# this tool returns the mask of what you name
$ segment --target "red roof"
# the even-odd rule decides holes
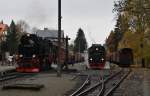
[[[8,27],[7,24],[0,24],[0,32],[6,31]]]

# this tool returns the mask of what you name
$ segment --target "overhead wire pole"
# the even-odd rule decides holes
[[[57,76],[60,77],[61,77],[61,0],[58,0],[58,60],[57,64],[58,62],[57,69]]]

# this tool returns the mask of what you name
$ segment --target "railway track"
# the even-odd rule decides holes
[[[87,95],[88,91],[92,90],[96,88],[98,86],[99,82],[101,82],[102,77],[101,76],[99,71],[97,72],[91,72],[91,71],[88,73],[95,73],[93,74],[88,75],[85,81],[82,86],[72,93],[70,96],[78,96]]]
[[[81,87],[71,94],[70,96],[110,96],[113,92],[121,83],[127,76],[130,72],[130,70],[128,69],[120,69],[120,70],[114,73],[108,77],[106,78],[104,78],[104,74],[102,73],[96,76],[89,75],[86,80]]]
[[[108,80],[103,82],[104,84],[104,88],[101,90],[105,90],[103,92],[103,94],[99,95],[100,94],[99,92],[98,96],[108,96],[112,95],[115,90],[122,82],[129,74],[131,71],[130,69],[122,69],[122,72],[121,72],[115,76],[113,78],[109,79]],[[121,92],[120,95],[122,95]]]

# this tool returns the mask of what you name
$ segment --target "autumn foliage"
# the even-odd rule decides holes
[[[132,48],[134,52],[134,63],[137,64],[141,64],[141,58],[144,58],[146,66],[150,66],[148,63],[150,62],[150,0],[117,0],[114,5],[114,7],[113,12],[116,13],[117,18],[116,21],[116,25],[113,31],[112,30],[106,41],[107,49],[108,52],[110,53],[114,51],[118,50],[125,47]]]

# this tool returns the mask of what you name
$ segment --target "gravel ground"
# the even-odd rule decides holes
[[[143,87],[144,92],[144,96],[150,96],[150,69],[145,69],[144,72],[144,83],[143,81],[144,89]]]
[[[82,77],[80,78],[72,79],[78,74],[75,70],[75,72],[66,71],[61,75],[63,76],[59,77],[56,76],[56,72],[44,73],[39,74],[31,78],[26,79],[24,80],[20,79],[13,82],[13,83],[22,84],[43,84],[44,86],[45,87],[40,90],[20,89],[12,89],[2,90],[2,86],[0,86],[1,90],[0,88],[0,96],[63,96],[71,90],[73,90],[78,85],[82,83],[82,81],[84,81]],[[85,70],[85,65],[82,63],[78,63],[80,64],[76,64],[72,66],[70,64],[69,69],[76,69],[80,71]]]
[[[149,69],[139,68],[134,68],[130,74],[127,78],[128,79],[125,79],[123,83],[118,87],[113,95],[114,96],[150,96],[149,92],[150,90],[150,79],[149,74],[150,76],[150,71]]]
[[[84,82],[86,80],[87,76],[78,76],[77,80],[78,78],[78,81],[74,87],[70,90],[65,93],[64,96],[68,96],[75,92]]]
[[[44,89],[43,87],[42,89],[37,91],[38,90],[29,90],[17,89],[1,90],[0,91],[0,96],[64,96],[62,95],[66,93],[65,92],[72,89],[72,87],[76,85],[77,81],[78,80],[71,80],[72,76],[71,75],[63,74],[62,77],[56,77],[56,74],[50,74],[46,73],[48,74],[40,74],[36,76],[26,80],[20,80],[13,83],[26,84],[42,84],[44,85]]]
[[[86,78],[85,77],[87,76],[82,76],[84,73],[84,75],[88,75],[93,76],[93,80],[95,76],[95,81],[93,81],[93,85],[94,83],[97,79],[96,80],[97,76],[100,76],[98,75],[102,74],[104,75],[104,79],[105,78],[112,74],[120,69],[118,66],[112,66],[114,67],[110,69],[112,70],[107,69],[103,70],[94,70],[90,69],[86,70],[86,68],[84,64],[79,64],[74,66],[80,71],[80,75],[78,77],[78,82],[74,88],[66,93],[65,96],[68,96],[78,89],[80,86],[81,88],[81,86],[85,80]]]

